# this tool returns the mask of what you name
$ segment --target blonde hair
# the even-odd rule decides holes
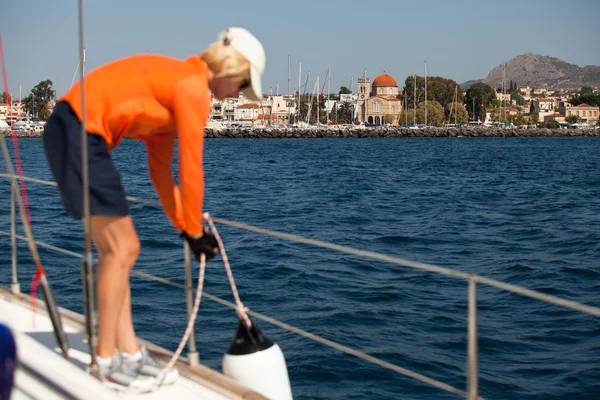
[[[222,40],[213,43],[198,56],[206,62],[209,69],[214,73],[216,78],[228,78],[244,80],[250,79],[250,62],[238,51],[232,46],[227,44]]]

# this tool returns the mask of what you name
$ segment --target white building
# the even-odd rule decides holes
[[[536,112],[538,113],[554,111],[555,107],[555,100],[552,98],[536,98],[534,101],[534,107]]]
[[[261,105],[253,103],[248,103],[239,105],[235,108],[235,117],[234,117],[236,121],[252,121],[258,119],[259,114],[265,114],[261,112]]]

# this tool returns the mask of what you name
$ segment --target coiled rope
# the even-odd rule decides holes
[[[188,341],[195,324],[202,296],[204,283],[206,264],[206,256],[202,253],[200,256],[200,263],[197,287],[194,303],[184,334],[175,352],[169,361],[161,371],[155,378],[151,390],[156,390],[160,387],[165,376],[171,368],[175,365]],[[240,319],[244,320],[247,326],[251,327],[251,322],[248,316],[245,308],[240,298],[226,252],[225,247],[209,214],[204,212],[203,217],[210,227],[218,243],[220,251],[236,304],[236,311]],[[124,393],[141,394],[141,389],[124,389],[119,391]]]

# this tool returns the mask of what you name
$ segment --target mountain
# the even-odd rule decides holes
[[[529,86],[534,88],[565,89],[581,88],[583,86],[600,87],[600,66],[590,66],[580,67],[576,65],[568,63],[557,58],[531,53],[526,53],[513,58],[506,63],[505,84],[507,88],[511,81],[516,82],[518,86]],[[503,65],[499,65],[492,70],[483,82],[493,87],[501,87],[502,83]]]
[[[473,84],[477,83],[482,82],[482,79],[478,79],[474,80],[470,80],[462,83],[460,85],[462,89],[467,89]]]

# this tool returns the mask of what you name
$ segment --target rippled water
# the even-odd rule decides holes
[[[215,216],[339,244],[475,273],[600,307],[600,138],[458,138],[454,139],[266,139],[206,140],[205,158],[207,182],[205,209]],[[243,302],[254,310],[380,358],[464,389],[466,377],[466,282],[294,243],[219,225]],[[600,397],[600,319],[490,288],[479,286],[480,394],[489,399],[594,399]],[[457,397],[259,321],[261,329],[280,344],[285,354],[295,399],[451,399]],[[133,277],[134,320],[139,335],[174,350],[186,325],[184,291]],[[182,243],[160,209],[136,203],[130,207],[143,244],[138,269],[183,283]],[[81,224],[70,220],[63,211],[56,188],[27,183],[36,238],[80,253],[83,245]],[[196,327],[202,363],[219,370],[221,357],[233,338],[236,320],[234,312],[204,298]],[[81,311],[81,276],[79,260],[40,250],[60,305]],[[156,198],[147,176],[143,144],[126,141],[114,154],[129,195],[152,199]],[[19,141],[26,176],[50,179],[39,138]],[[231,294],[222,265],[211,261],[206,284],[207,292],[231,300]],[[10,240],[0,235],[1,284],[10,284]],[[9,231],[8,181],[0,178],[0,230]],[[27,291],[33,268],[24,243],[19,254],[22,288]]]

